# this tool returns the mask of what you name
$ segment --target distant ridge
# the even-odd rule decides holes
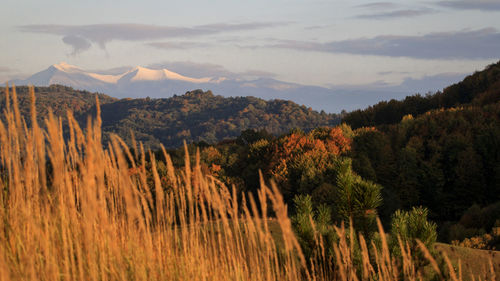
[[[249,79],[219,76],[205,77],[194,77],[165,68],[149,68],[141,66],[137,66],[110,74],[105,72],[86,71],[79,67],[62,62],[50,66],[46,69],[35,74],[23,80],[15,80],[15,85],[23,85],[48,86],[54,84],[69,86],[75,89],[104,93],[117,98],[165,98],[181,94],[194,89],[210,90],[225,97],[252,96],[267,100],[276,99],[291,100],[299,104],[305,105],[319,111],[323,110],[332,113],[338,113],[344,110],[349,111],[365,107],[385,99],[400,99],[414,93],[407,90],[395,89],[366,89],[360,90],[319,87],[281,81],[267,77]]]
[[[98,96],[101,104],[103,133],[105,143],[109,138],[111,133],[117,134],[128,142],[132,139],[129,132],[133,131],[137,140],[143,142],[146,147],[153,148],[159,148],[160,142],[167,147],[179,147],[185,139],[188,143],[195,142],[214,143],[229,138],[234,138],[240,135],[242,131],[249,129],[265,130],[270,133],[277,135],[285,133],[295,128],[307,131],[317,127],[338,125],[340,119],[339,115],[321,113],[287,100],[273,100],[267,101],[253,97],[237,97],[227,98],[215,95],[210,91],[195,90],[188,92],[183,95],[160,99],[143,98],[139,99],[118,99],[102,94]],[[40,121],[47,116],[50,107],[57,116],[65,116],[68,109],[72,110],[75,116],[84,128],[89,115],[95,115],[95,94],[59,85],[55,85],[48,87],[36,87],[38,117]],[[29,120],[30,100],[27,87],[17,87],[21,111]],[[0,88],[0,113],[4,110],[4,88]],[[71,71],[79,71],[71,67]]]
[[[67,86],[78,87],[82,80],[91,81],[96,80],[95,83],[116,84],[120,82],[154,81],[171,80],[183,81],[193,83],[216,83],[225,79],[224,77],[216,78],[207,77],[203,78],[196,78],[188,77],[166,69],[151,69],[139,66],[133,68],[120,74],[113,75],[109,74],[102,74],[86,71],[76,66],[61,62],[62,63],[52,65],[47,69],[37,73],[24,80],[17,81],[22,84],[27,83],[31,83],[37,86],[47,86],[51,84],[57,84],[70,83],[74,85]]]

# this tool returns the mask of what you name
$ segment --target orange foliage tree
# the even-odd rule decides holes
[[[272,147],[271,152],[271,158],[267,170],[269,175],[275,179],[282,188],[285,195],[291,195],[297,191],[307,193],[309,193],[324,182],[324,178],[330,169],[334,171],[338,157],[349,151],[351,143],[351,139],[346,136],[340,127],[334,128],[319,128],[314,130],[307,134],[300,131],[295,131],[288,135],[277,140]]]

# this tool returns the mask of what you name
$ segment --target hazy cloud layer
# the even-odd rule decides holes
[[[455,1],[440,1],[439,0],[438,5],[446,7],[448,7],[456,9],[473,10],[490,11],[500,11],[500,1],[496,0],[457,0]]]
[[[433,75],[428,75],[421,77],[413,77],[409,76],[405,77],[401,83],[397,84],[392,84],[382,80],[367,84],[353,85],[329,85],[333,89],[339,89],[364,90],[368,91],[373,90],[384,90],[390,92],[405,92],[409,95],[418,93],[423,94],[439,91],[446,87],[463,80],[469,73],[441,73]],[[403,74],[406,72],[396,72],[399,74]],[[407,71],[406,74],[411,75]]]
[[[413,93],[418,93],[425,94],[429,92],[434,93],[432,92],[440,91],[444,88],[461,81],[471,73],[440,73],[442,74],[429,75],[419,78],[406,77],[399,87],[403,90],[407,90]]]
[[[220,65],[216,64],[206,63],[200,63],[185,61],[175,61],[173,62],[166,62],[149,65],[146,67],[156,69],[161,69],[166,68],[186,76],[198,78],[207,77],[225,77],[235,79],[260,78],[264,77],[268,78],[277,76],[275,74],[270,72],[257,70],[249,70],[242,72],[233,72]]]
[[[361,55],[372,55],[394,57],[407,57],[421,59],[498,59],[500,56],[500,34],[495,28],[486,28],[486,29],[449,32],[432,33],[420,36],[409,36],[389,35],[379,36],[372,38],[361,38],[323,43],[304,41],[281,41],[280,43],[267,45],[265,47],[294,49],[296,50],[326,52],[331,53],[341,53]]]
[[[317,25],[307,26],[303,28],[306,30],[314,30],[325,29],[330,28],[334,26],[335,25],[332,24],[328,25]]]
[[[434,10],[426,8],[422,8],[420,9],[404,9],[385,12],[382,12],[366,14],[357,15],[356,18],[367,19],[386,19],[408,17],[414,17],[429,14],[434,12]]]
[[[63,43],[70,45],[73,49],[72,54],[77,54],[90,48],[91,44],[97,44],[103,49],[108,42],[115,40],[132,41],[159,40],[160,39],[186,37],[209,35],[227,32],[250,30],[272,27],[285,24],[276,22],[252,22],[250,23],[235,24],[221,23],[195,26],[193,27],[181,27],[152,25],[123,23],[119,24],[70,25],[29,25],[19,26],[18,29],[25,32],[50,34],[63,36]]]
[[[155,42],[147,43],[146,45],[154,47],[160,49],[190,49],[194,48],[207,47],[211,45],[209,43],[195,42],[187,42],[183,41],[185,42]]]
[[[18,69],[13,68],[4,66],[0,66],[0,87],[6,86],[5,85],[5,83],[16,79],[23,79],[29,75],[25,73],[20,73]]]
[[[403,18],[414,17],[429,14],[435,12],[433,9],[422,7],[409,7],[391,2],[374,2],[356,6],[355,7],[361,10],[366,11],[366,13],[361,14],[354,16],[354,18],[363,19],[375,19],[380,20],[398,18]]]
[[[8,73],[13,71],[13,69],[8,67],[4,67],[0,66],[0,73]]]
[[[408,75],[406,74],[411,74],[410,72],[406,71],[381,71],[376,73],[379,75],[386,75],[399,74],[403,74]]]
[[[362,4],[355,7],[361,8],[374,9],[390,9],[397,8],[398,6],[397,4],[390,2],[371,2],[373,3]]]
[[[382,80],[367,84],[349,85],[330,85],[330,89],[337,91],[346,91],[352,93],[358,93],[363,94],[367,98],[366,94],[373,93],[377,93],[378,99],[373,101],[373,104],[381,100],[388,100],[393,98],[400,99],[404,98],[406,96],[419,93],[421,94],[434,93],[462,80],[471,73],[439,73],[441,74],[430,75],[419,77],[405,77],[402,82],[398,84],[392,84]],[[366,102],[364,106],[368,106]]]

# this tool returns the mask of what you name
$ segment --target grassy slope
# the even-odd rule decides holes
[[[470,280],[471,271],[474,276],[482,276],[485,272],[489,272],[489,260],[491,259],[495,272],[500,272],[500,251],[482,250],[463,247],[442,243],[435,243],[435,249],[439,254],[445,253],[450,259],[455,268],[458,269],[458,264],[460,259],[462,267],[463,280]],[[277,246],[283,246],[281,230],[277,221],[273,220],[268,221],[270,231],[276,242]],[[500,276],[497,276],[497,280],[500,280]]]
[[[438,252],[442,253],[446,253],[454,265],[458,266],[458,261],[460,260],[462,265],[462,269],[464,280],[470,280],[471,271],[475,276],[479,275],[488,270],[489,266],[489,260],[491,259],[496,272],[500,272],[500,251],[482,250],[450,245],[442,243],[436,243],[435,248]],[[500,276],[497,276],[497,280],[499,280]]]

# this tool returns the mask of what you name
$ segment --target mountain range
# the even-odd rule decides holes
[[[112,73],[87,71],[75,66],[63,62],[54,65],[25,79],[12,81],[17,85],[23,85],[48,86],[54,84],[69,86],[75,89],[99,92],[118,98],[166,98],[181,94],[196,89],[209,90],[224,97],[253,96],[267,100],[276,99],[290,100],[296,103],[305,105],[319,111],[323,110],[332,113],[337,113],[343,110],[349,111],[365,107],[380,101],[394,98],[399,99],[414,93],[410,90],[403,87],[358,89],[342,88],[330,88],[285,82],[270,78],[247,79],[230,77],[190,77],[165,68],[149,68],[138,66]]]

